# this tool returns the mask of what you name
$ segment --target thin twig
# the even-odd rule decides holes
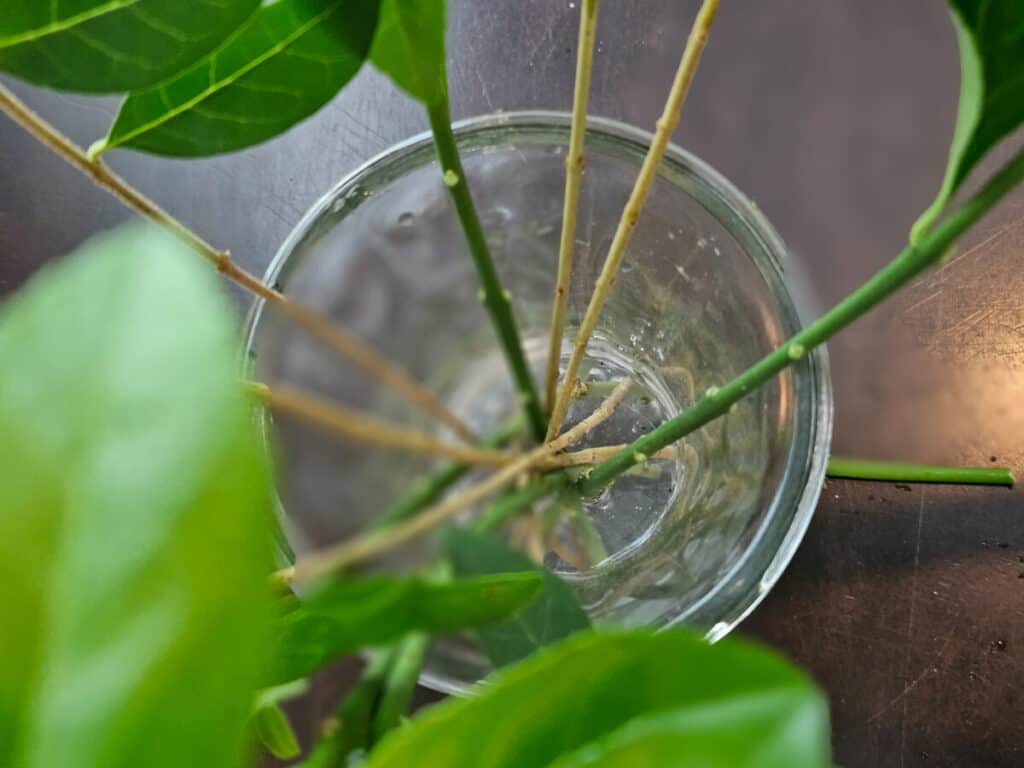
[[[499,467],[515,459],[517,455],[438,439],[427,432],[391,423],[345,407],[315,394],[286,385],[278,384],[271,388],[264,384],[252,382],[247,385],[250,392],[276,412],[290,415],[303,421],[353,440],[425,455],[454,459],[467,464]]]
[[[406,373],[345,329],[315,310],[291,300],[276,290],[266,288],[267,294],[259,293],[280,313],[311,332],[335,351],[391,389],[417,405],[425,412],[450,428],[461,438],[471,443],[477,438],[473,431],[428,390],[414,380]],[[241,283],[240,279],[233,277],[236,281]]]
[[[546,413],[550,414],[554,409],[565,319],[572,274],[573,254],[582,174],[585,164],[584,151],[589,93],[599,0],[583,0],[580,20],[573,106],[568,154],[566,158],[566,181],[558,267],[552,313],[551,328],[544,392]]]
[[[655,134],[617,228],[607,256],[576,338],[548,425],[547,440],[551,440],[559,431],[567,413],[574,384],[591,335],[596,327],[603,306],[612,290],[627,246],[672,135],[678,124],[681,110],[707,40],[710,28],[719,4],[719,0],[704,0],[688,39],[661,118],[657,121]]]
[[[596,447],[572,452],[562,453],[551,456],[538,463],[534,468],[538,470],[548,470],[567,467],[595,464],[609,458],[625,448],[626,444],[613,445]],[[644,459],[675,459],[677,455],[676,447],[669,446],[656,452],[652,455],[644,457]]]
[[[424,510],[419,515],[393,527],[368,533],[298,561],[295,566],[295,580],[305,581],[334,570],[351,566],[377,556],[438,526],[462,511],[498,491],[521,473],[532,468],[539,461],[576,442],[609,417],[627,392],[632,382],[626,378],[592,414],[556,439],[531,451],[460,494]]]
[[[397,449],[423,455],[452,459],[464,465],[500,468],[523,458],[524,453],[496,450],[492,445],[479,447],[445,441],[423,431],[391,423],[348,408],[310,392],[279,384],[270,387],[262,383],[248,382],[247,387],[252,394],[276,412],[287,414],[307,423],[355,441]],[[591,448],[548,456],[536,462],[531,469],[548,470],[598,463],[614,455],[624,448],[625,443]],[[671,459],[676,457],[676,448],[669,446],[646,458],[655,459]]]
[[[100,161],[90,160],[84,151],[20,100],[4,85],[0,83],[0,108],[34,137],[91,179],[98,186],[113,194],[129,207],[159,224],[183,240],[211,262],[221,274],[265,301],[283,315],[303,328],[339,354],[418,406],[467,440],[475,440],[473,432],[431,393],[376,351],[317,311],[293,301],[236,264],[228,251],[218,249],[164,210]]]

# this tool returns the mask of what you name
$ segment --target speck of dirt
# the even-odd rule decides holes
[[[999,652],[1005,652],[1007,649],[1007,642],[1003,639],[997,639],[992,643],[993,649]]]
[[[874,495],[869,494],[867,498],[869,502],[870,501],[874,501],[875,499]]]
[[[906,484],[895,484],[894,487],[901,490],[905,491],[909,491],[908,492],[912,490],[911,486]]]
[[[1000,542],[998,545],[1000,549],[1005,549],[1009,548],[1009,546],[1008,542]]]
[[[997,460],[997,456],[993,456],[995,455],[989,457],[990,462],[995,463]]]
[[[1020,579],[1024,579],[1024,571],[1020,571],[1018,574],[1018,578]]]

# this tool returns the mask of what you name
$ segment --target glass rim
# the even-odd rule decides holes
[[[792,371],[795,391],[794,434],[785,461],[785,469],[766,512],[738,558],[706,594],[661,628],[690,623],[706,628],[705,635],[711,642],[725,636],[763,600],[792,559],[809,525],[823,486],[832,432],[833,403],[827,350],[821,345],[787,370]],[[799,327],[804,321],[784,276],[784,268],[793,261],[780,236],[758,207],[712,166],[676,144],[669,143],[658,175],[681,174],[700,183],[702,191],[715,197],[761,245],[764,254],[746,253],[759,270],[789,321]],[[361,181],[432,145],[431,132],[425,131],[390,146],[347,173],[309,208],[282,243],[263,275],[264,284],[274,285],[297,248],[318,221],[345,192],[361,185]],[[461,120],[452,124],[461,148],[475,137],[503,130],[568,133],[572,115],[562,111],[526,110],[495,113]],[[587,136],[629,144],[644,154],[654,137],[649,131],[611,119],[592,115],[587,117]],[[266,300],[255,298],[246,316],[244,336],[245,349],[251,353]],[[427,673],[420,680],[427,686],[445,693],[464,693],[462,685]],[[687,188],[687,193],[703,206],[710,203]],[[710,211],[730,233],[737,228]],[[801,422],[807,439],[796,431]]]

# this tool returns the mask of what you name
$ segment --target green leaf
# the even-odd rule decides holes
[[[174,2],[159,0],[5,0],[0,19],[0,69],[34,83],[60,89],[93,92],[117,92],[148,87],[183,69],[218,46],[258,7],[260,0],[202,0],[198,2]]]
[[[521,609],[536,597],[544,582],[538,573],[512,573],[494,576],[445,582],[434,582],[416,578],[409,579],[377,577],[354,580],[337,580],[321,585],[304,598],[302,607],[281,619],[276,665],[270,682],[282,682],[304,676],[340,655],[365,647],[385,644],[410,632],[447,633],[499,620]]]
[[[289,759],[297,756],[301,750],[293,730],[287,717],[278,704],[270,703],[258,708],[251,717],[251,725],[264,747],[274,756],[281,759]]]
[[[447,98],[445,54],[445,0],[381,0],[379,24],[370,57],[373,64],[393,79],[397,85],[428,106],[439,104]]]
[[[551,768],[747,768],[815,768],[828,765],[829,748],[826,715],[821,700],[800,689],[732,697],[720,702],[710,702],[636,719],[609,735],[555,761]]]
[[[45,270],[0,310],[0,595],[6,629],[0,663],[0,765],[18,768],[136,768],[142,759],[148,768],[238,764],[247,717],[270,650],[272,612],[266,578],[271,563],[266,524],[272,503],[268,466],[238,377],[236,320],[210,269],[179,241],[157,230],[133,227],[94,239],[60,266]]]
[[[730,638],[712,647],[694,634],[671,630],[656,634],[645,632],[587,632],[576,636],[490,678],[474,698],[447,701],[432,708],[380,742],[366,768],[404,768],[409,765],[504,768],[542,768],[560,756],[592,743],[608,752],[620,741],[630,741],[632,730],[617,731],[638,718],[665,715],[666,720],[645,723],[661,744],[671,727],[670,714],[675,713],[679,727],[696,739],[701,719],[717,729],[728,712],[741,718],[732,738],[747,740],[765,737],[754,714],[773,701],[794,715],[781,718],[787,734],[773,730],[772,743],[792,744],[790,768],[823,768],[828,765],[829,746],[827,708],[823,697],[800,671],[768,651]],[[706,766],[733,765],[716,761]]]
[[[444,533],[444,544],[456,574],[461,576],[518,571],[531,571],[542,576],[544,583],[543,592],[533,603],[508,620],[478,629],[474,632],[478,642],[496,668],[524,659],[543,646],[553,643],[590,626],[589,621],[575,594],[569,586],[554,574],[536,567],[533,562],[495,537],[460,527],[452,527]]]
[[[1024,119],[1024,4],[1020,0],[949,0],[960,52],[961,78],[959,105],[946,173],[937,198],[913,226],[911,242],[918,243],[943,210],[951,197],[989,149],[1020,126]]]
[[[92,158],[113,147],[124,146],[164,155],[195,157],[237,150],[276,136],[322,107],[356,74],[368,54],[377,21],[377,0],[277,0],[260,8],[239,31],[214,52],[171,79],[148,90],[130,94],[121,107],[108,136],[89,149]]]

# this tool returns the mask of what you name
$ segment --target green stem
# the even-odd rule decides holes
[[[471,466],[460,462],[450,462],[433,474],[421,478],[413,483],[412,489],[375,519],[370,526],[370,530],[381,529],[408,519],[422,509],[439,500],[452,485],[464,476]],[[497,449],[502,447],[522,429],[522,418],[516,415],[481,441],[478,446],[485,449]]]
[[[372,722],[370,744],[374,745],[389,731],[398,725],[403,717],[408,713],[411,700],[429,648],[429,635],[414,632],[402,640],[396,646]]]
[[[478,217],[458,151],[451,121],[447,95],[436,104],[426,106],[437,153],[445,181],[464,232],[482,287],[481,298],[490,316],[509,367],[535,440],[542,441],[546,430],[546,423],[533,379],[522,349],[519,333],[512,312],[509,294],[502,287],[487,244],[485,235]]]
[[[348,763],[349,756],[355,752],[368,750],[372,744],[372,732],[375,714],[397,651],[396,647],[390,646],[374,653],[359,677],[338,706],[335,716],[330,720],[330,728],[325,728],[309,756],[297,768],[335,768]]]
[[[898,462],[870,460],[833,456],[829,460],[826,473],[830,476],[855,479],[882,480],[903,482],[999,485],[1011,486],[1015,483],[1012,472],[1009,468],[999,467],[955,467],[937,466]]]
[[[576,485],[582,494],[592,495],[598,492],[618,475],[653,453],[683,437],[724,413],[736,402],[874,307],[928,267],[938,262],[955,239],[979,219],[1024,177],[1024,150],[1020,150],[1008,164],[986,183],[982,189],[963,203],[916,244],[909,245],[892,261],[823,316],[732,380],[718,388],[713,387],[692,407],[639,438],[617,454],[598,465]]]

